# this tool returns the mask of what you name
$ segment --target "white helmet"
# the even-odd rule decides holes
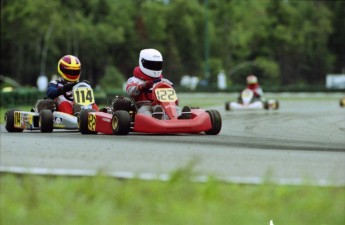
[[[253,75],[249,75],[247,78],[247,84],[257,84],[258,82],[258,81],[257,77]]]
[[[158,78],[161,74],[163,66],[163,58],[160,52],[154,49],[144,49],[140,51],[139,62],[139,66],[142,72],[147,75],[153,78]]]

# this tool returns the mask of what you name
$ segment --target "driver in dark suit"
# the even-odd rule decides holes
[[[59,76],[58,79],[51,81],[48,86],[47,92],[47,96],[51,99],[55,101],[57,107],[57,111],[64,112],[73,115],[73,102],[72,89],[74,85],[78,83],[80,77],[81,71],[81,65],[80,61],[76,56],[70,55],[65,55],[59,60],[57,68]],[[93,104],[92,108],[99,111],[97,104]]]

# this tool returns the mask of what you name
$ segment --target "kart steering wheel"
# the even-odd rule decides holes
[[[65,98],[69,101],[73,101],[73,95],[67,95],[67,92],[66,92],[63,94]]]
[[[153,83],[157,83],[161,81],[163,79],[159,78],[157,78],[153,80]]]

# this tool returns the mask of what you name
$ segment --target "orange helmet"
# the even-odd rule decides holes
[[[257,77],[253,75],[249,75],[247,78],[247,84],[257,84],[258,82],[258,81]]]
[[[59,60],[58,65],[58,72],[65,81],[74,82],[78,81],[80,77],[81,71],[81,65],[80,61],[76,56],[70,55],[65,55]]]

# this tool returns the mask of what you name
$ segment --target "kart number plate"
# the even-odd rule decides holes
[[[171,88],[158,88],[160,89],[156,89],[155,92],[156,95],[158,100],[162,102],[175,102],[177,100],[177,96],[175,90]]]
[[[252,98],[253,95],[252,92],[248,91],[243,91],[242,93],[242,97],[245,98]]]
[[[21,113],[19,112],[14,112],[14,126],[17,127],[21,127]]]
[[[32,115],[28,113],[14,112],[14,127],[19,128],[24,128],[29,127],[33,125],[33,115]]]
[[[89,113],[88,116],[88,129],[91,131],[95,131],[96,129],[96,115],[93,113]]]
[[[85,106],[90,105],[94,103],[95,103],[93,91],[91,88],[85,87],[81,87],[74,90],[73,93],[74,100],[76,104]]]

